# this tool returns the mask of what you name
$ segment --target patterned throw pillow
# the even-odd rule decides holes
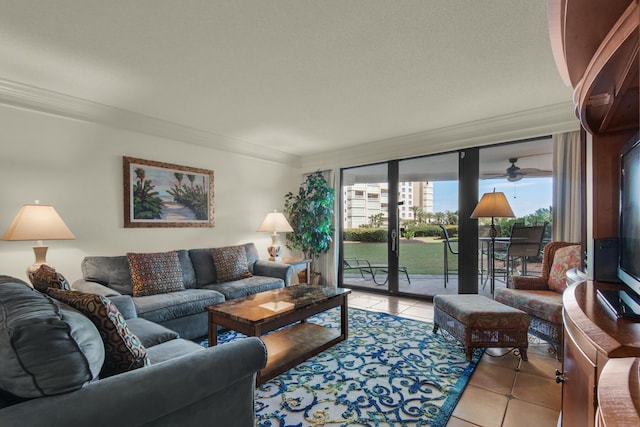
[[[558,249],[555,253],[552,266],[550,271],[548,283],[549,289],[559,292],[563,292],[566,287],[566,272],[573,268],[579,268],[581,265],[581,247],[578,245],[571,245]]]
[[[245,278],[253,276],[252,275],[248,268],[248,262],[245,248],[242,244],[238,246],[231,246],[211,249],[217,275],[217,283],[244,279]]]
[[[66,290],[71,290],[68,282],[62,274],[56,272],[55,268],[46,264],[42,264],[35,272],[29,272],[29,278],[35,289],[42,292],[46,292],[49,287]]]
[[[178,255],[176,251],[156,253],[127,253],[133,287],[133,297],[160,294],[176,291],[184,290],[183,277]]]
[[[105,347],[105,360],[100,375],[106,377],[142,367],[149,364],[146,350],[137,336],[130,331],[123,316],[115,305],[107,298],[101,295],[85,293],[74,291],[66,291],[53,288],[49,288],[46,293],[56,299],[67,304],[81,312],[91,320],[99,331]]]

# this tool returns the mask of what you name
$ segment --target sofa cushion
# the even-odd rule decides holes
[[[56,272],[55,268],[46,264],[42,264],[35,272],[29,272],[29,278],[35,289],[45,293],[48,287],[52,287],[60,289],[69,290],[70,286],[65,277],[61,274]]]
[[[223,294],[227,300],[246,296],[269,290],[283,288],[285,282],[281,279],[264,276],[252,276],[252,277],[236,281],[212,284],[204,286],[203,289],[209,289],[217,291]]]
[[[183,284],[186,289],[191,289],[196,288],[196,278],[194,269],[189,255],[189,251],[184,249],[177,251],[178,256],[182,272],[182,276]]]
[[[134,298],[139,317],[142,317],[152,322],[160,323],[177,318],[194,314],[205,312],[205,306],[225,301],[224,295],[216,291],[204,289],[187,289],[187,290]]]
[[[578,245],[572,245],[557,249],[555,253],[549,275],[548,283],[549,289],[562,293],[566,287],[566,272],[573,268],[579,268],[581,265],[581,247]]]
[[[81,268],[84,280],[94,281],[113,289],[119,293],[129,295],[133,295],[133,288],[128,260],[126,256],[123,255],[119,256],[93,256],[85,257],[81,263]]]
[[[172,340],[179,338],[179,334],[174,331],[156,323],[141,318],[126,319],[129,329],[134,335],[138,337],[142,344],[146,348],[148,356],[150,352],[150,347]]]
[[[182,271],[178,255],[176,251],[152,253],[127,253],[130,268],[131,278],[133,285],[133,296],[143,296],[152,295],[184,290]]]
[[[237,246],[230,246],[211,249],[213,261],[214,261],[217,275],[217,283],[239,280],[249,277],[253,274],[249,270],[246,251],[244,245],[239,245]]]
[[[562,324],[562,295],[554,291],[540,290],[525,290],[505,288],[495,288],[494,300],[499,302],[521,310],[530,315],[557,324]]]
[[[74,309],[64,304],[58,303],[35,290],[21,280],[7,276],[0,276],[0,361],[0,388],[13,395],[24,398],[33,398],[70,392],[79,389],[84,385],[97,378],[104,361],[104,348],[97,329],[89,319]]]
[[[243,246],[245,247],[248,265],[249,265],[249,270],[252,274],[256,274],[253,269],[255,265],[256,262],[260,259],[259,254],[257,248],[254,243],[245,243]]]
[[[98,329],[105,348],[105,361],[100,375],[106,377],[145,366],[148,362],[145,348],[137,337],[130,331],[124,318],[114,304],[107,298],[101,295],[83,293],[76,291],[67,291],[51,288],[46,291],[50,296],[75,308],[87,316]]]
[[[210,248],[189,249],[189,256],[191,260],[195,274],[197,287],[217,282],[217,276],[215,266],[213,260],[212,253]]]

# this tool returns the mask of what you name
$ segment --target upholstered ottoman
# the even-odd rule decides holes
[[[438,328],[444,329],[465,345],[466,360],[470,362],[474,348],[500,347],[514,347],[519,349],[522,360],[527,361],[529,315],[522,311],[505,305],[484,296],[472,294],[465,295],[435,295],[434,300],[434,324],[433,333],[437,333]]]

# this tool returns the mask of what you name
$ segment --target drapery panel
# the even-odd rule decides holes
[[[553,188],[552,203],[553,209],[552,213],[553,227],[552,239],[555,241],[580,242],[581,238],[581,174],[580,161],[581,157],[580,146],[580,135],[579,130],[561,134],[553,135],[553,148],[554,152],[553,159]]]

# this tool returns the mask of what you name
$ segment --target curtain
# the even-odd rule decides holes
[[[581,242],[581,201],[580,135],[579,131],[553,135],[553,190],[552,203],[553,209],[552,214],[553,228],[552,241]]]
[[[334,218],[333,222],[334,228],[333,243],[330,247],[328,252],[320,255],[316,263],[316,268],[322,273],[322,283],[328,285],[336,287],[338,282],[337,277],[338,272],[336,267],[338,264],[338,251],[336,246],[338,242],[337,237],[339,228],[337,222],[339,216],[335,213],[338,212],[337,208],[339,189],[337,188],[339,175],[335,169],[333,170],[322,171],[323,176],[334,190],[335,197],[334,201]]]

